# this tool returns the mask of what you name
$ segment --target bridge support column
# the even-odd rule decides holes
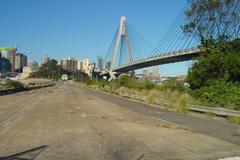
[[[112,81],[112,80],[116,79],[116,77],[113,71],[109,71],[110,79],[109,77],[108,81]]]

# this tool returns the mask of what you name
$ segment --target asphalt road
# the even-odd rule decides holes
[[[43,145],[50,146],[35,159],[41,160],[64,160],[68,159],[73,160],[141,160],[171,160],[175,159],[182,160],[200,160],[217,159],[232,156],[240,155],[240,146],[230,140],[211,135],[212,134],[189,130],[184,127],[170,123],[164,120],[174,119],[174,115],[179,124],[184,123],[187,119],[182,120],[181,117],[186,117],[198,126],[198,121],[203,121],[190,116],[180,115],[173,112],[167,112],[163,111],[119,98],[99,93],[89,90],[77,88],[67,84],[60,84],[56,87],[52,87],[28,92],[24,92],[0,97],[0,157],[6,156],[12,154]],[[215,121],[208,124],[215,123]]]
[[[160,120],[165,121],[179,125],[184,126],[198,133],[202,133],[207,135],[221,139],[240,146],[240,136],[236,136],[237,133],[240,133],[240,126],[235,125],[228,122],[215,120],[213,119],[202,118],[187,114],[181,114],[176,112],[164,110],[159,108],[151,107],[145,104],[141,103],[137,103],[123,98],[102,93],[87,89],[85,89],[86,92],[90,94],[119,105],[122,107],[126,107],[134,111],[150,116],[155,117],[155,118]]]

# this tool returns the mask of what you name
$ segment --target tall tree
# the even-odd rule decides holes
[[[38,70],[39,71],[33,72],[30,76],[30,77],[43,78],[48,78],[56,80],[60,79],[62,74],[66,74],[70,75],[71,73],[65,70],[59,66],[57,65],[57,61],[53,59],[52,59],[50,60],[49,60],[41,66]]]
[[[185,14],[187,19],[187,23],[182,26],[183,31],[188,34],[192,36],[196,36],[201,39],[208,39],[210,38],[217,39],[219,35],[221,36],[225,36],[231,39],[233,39],[239,37],[240,29],[240,0],[188,0],[190,4],[190,7],[186,10]]]

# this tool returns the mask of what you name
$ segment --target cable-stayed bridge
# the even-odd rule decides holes
[[[203,51],[198,48],[200,41],[197,35],[197,31],[191,34],[191,36],[183,32],[182,26],[186,23],[186,18],[185,14],[191,6],[189,2],[181,11],[176,18],[172,24],[168,29],[161,37],[162,37],[159,43],[155,47],[143,36],[133,27],[129,24],[124,16],[120,18],[120,23],[115,34],[104,60],[105,64],[105,70],[101,72],[100,76],[110,76],[111,78],[115,78],[115,75],[128,72],[147,67],[165,64],[178,62],[191,60],[195,57],[199,56]],[[214,36],[218,34],[216,30],[212,30]]]

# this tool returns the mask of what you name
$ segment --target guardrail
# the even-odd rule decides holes
[[[218,116],[225,117],[239,117],[240,119],[240,111],[233,110],[220,107],[209,107],[196,105],[188,104],[187,109],[191,111],[203,113],[213,113]],[[146,97],[144,96],[132,96],[128,94],[124,93],[119,95],[126,98],[135,99],[144,102],[146,101]],[[170,103],[171,101],[161,98],[162,99],[157,99],[165,103]],[[159,105],[159,102],[155,100],[154,103],[155,104]]]
[[[188,111],[189,110],[197,112],[208,113],[210,112],[215,114],[216,115],[226,117],[240,117],[240,111],[232,110],[224,108],[218,107],[209,107],[201,106],[193,105],[189,105],[188,107]]]

